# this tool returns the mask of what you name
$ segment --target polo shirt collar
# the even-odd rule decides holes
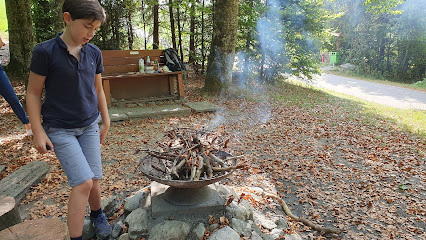
[[[61,32],[56,35],[55,40],[59,47],[63,48],[67,50],[68,50],[68,48],[64,41],[59,37],[64,33],[62,32]],[[84,52],[86,51],[86,48],[87,44],[84,44],[82,47],[81,51]]]

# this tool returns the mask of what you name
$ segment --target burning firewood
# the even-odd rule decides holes
[[[229,144],[230,140],[229,138],[225,140],[218,134],[213,132],[205,131],[198,129],[181,128],[166,132],[164,141],[158,143],[159,150],[140,150],[137,152],[144,152],[148,155],[142,161],[151,161],[151,167],[164,175],[164,179],[173,180],[198,181],[215,178],[235,169],[242,167],[242,165],[236,165],[237,159],[243,157],[243,155],[237,156],[233,156],[225,151]]]

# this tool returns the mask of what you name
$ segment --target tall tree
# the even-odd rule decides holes
[[[158,0],[157,0],[154,5],[153,8],[154,24],[153,27],[153,49],[158,49],[159,47],[159,21],[158,17],[159,11],[159,7]]]
[[[235,50],[237,38],[238,22],[238,0],[217,0],[215,3],[213,34],[205,82],[204,90],[208,92],[217,93],[226,88],[231,84],[232,78],[232,71],[235,55]]]
[[[178,32],[179,47],[179,51],[182,62],[184,58],[183,57],[183,53],[182,36],[181,20],[180,15],[180,9],[179,4],[177,8],[177,16]],[[181,0],[179,0],[179,3],[181,3]]]
[[[7,68],[8,74],[13,77],[24,79],[27,84],[29,72],[29,65],[31,57],[31,53],[34,46],[33,28],[32,24],[31,9],[31,0],[6,0],[6,11],[8,22],[10,49],[10,62]]]
[[[173,11],[173,0],[169,0],[169,10],[170,22],[170,26],[172,38],[172,43],[173,49],[177,50],[176,38],[175,27],[175,23]]]
[[[195,7],[196,3],[195,0],[191,0],[190,15],[190,34],[189,53],[189,61],[188,59],[189,64],[194,64],[195,52],[195,16],[196,18]]]
[[[205,68],[205,60],[206,56],[205,51],[205,36],[204,38],[205,30],[204,12],[205,6],[205,0],[202,0],[202,17],[201,37],[201,52],[202,58],[201,56],[202,61],[201,68],[201,72],[203,75]]]

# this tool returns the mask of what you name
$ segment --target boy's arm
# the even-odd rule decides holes
[[[102,120],[102,125],[100,129],[100,142],[102,143],[105,138],[106,138],[110,125],[110,121],[105,95],[102,85],[102,79],[101,74],[96,74],[95,77],[95,88],[97,93],[98,103],[98,109],[101,114]]]
[[[33,72],[30,72],[26,98],[27,111],[30,121],[33,133],[33,143],[35,148],[41,153],[46,153],[47,151],[46,146],[48,145],[53,151],[53,146],[51,142],[47,136],[41,124],[41,97],[46,77],[46,76],[39,75]]]

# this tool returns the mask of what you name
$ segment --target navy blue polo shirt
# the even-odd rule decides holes
[[[45,99],[42,105],[41,112],[44,126],[60,128],[78,128],[88,126],[95,121],[99,114],[98,110],[97,95],[94,84],[95,80],[95,74],[103,73],[103,67],[101,51],[94,45],[89,43],[84,45],[80,52],[80,62],[69,53],[66,45],[60,37],[61,33],[53,39],[37,44],[34,49],[32,55],[30,70],[35,73],[46,77],[45,84]]]

